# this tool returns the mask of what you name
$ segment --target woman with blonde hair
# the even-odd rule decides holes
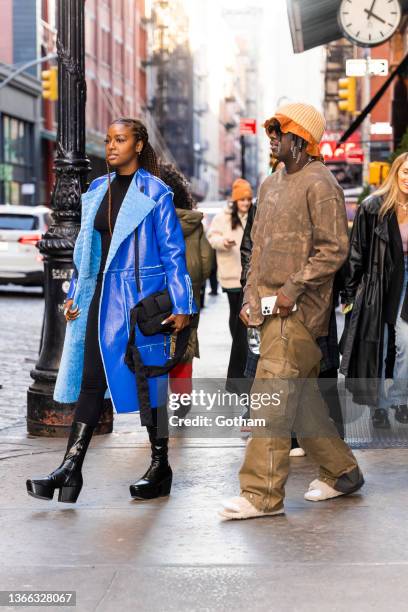
[[[354,402],[369,405],[375,408],[372,418],[374,427],[386,429],[390,428],[388,413],[391,406],[395,408],[395,419],[401,423],[408,424],[408,290],[408,153],[403,153],[396,158],[383,185],[362,202],[354,221],[350,242],[350,250],[342,299],[347,313],[343,344],[343,357],[340,371],[345,374],[348,388],[352,391]],[[385,379],[394,379],[389,391],[385,391]]]

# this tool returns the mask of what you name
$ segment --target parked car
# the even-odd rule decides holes
[[[44,206],[0,205],[0,285],[15,284],[29,286],[43,286],[44,280],[43,259],[36,247],[37,243],[49,227],[51,220],[51,210]]]

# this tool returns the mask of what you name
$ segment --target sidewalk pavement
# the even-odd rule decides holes
[[[242,440],[174,438],[170,443],[174,482],[171,497],[144,502],[130,500],[128,486],[147,468],[149,451],[145,434],[135,415],[116,415],[113,435],[94,437],[84,465],[84,487],[76,505],[32,499],[25,492],[26,477],[46,474],[58,465],[65,447],[65,440],[27,437],[24,422],[0,431],[0,527],[1,531],[0,590],[76,590],[78,611],[214,611],[245,610],[287,612],[350,612],[387,611],[392,608],[406,609],[406,570],[408,559],[406,510],[408,503],[406,480],[408,449],[360,450],[356,454],[366,477],[366,486],[356,495],[315,504],[304,500],[302,495],[317,472],[308,457],[291,459],[292,473],[287,485],[286,515],[239,522],[222,522],[217,515],[220,500],[238,493],[237,473],[242,460],[245,444]],[[200,334],[202,359],[195,369],[196,376],[206,377],[227,366],[229,347],[226,298],[207,298],[208,307],[203,311]],[[66,606],[54,610],[74,609]]]

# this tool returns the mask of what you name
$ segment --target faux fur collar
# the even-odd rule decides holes
[[[137,178],[138,172],[136,172],[123,201],[116,221],[104,272],[108,270],[121,244],[139,225],[155,206],[155,201],[141,192],[138,186]],[[96,214],[108,188],[108,178],[106,176],[98,186],[82,195],[82,203],[83,217],[81,230],[83,233],[83,247],[81,255],[81,262],[74,262],[82,275],[89,276],[94,222]],[[115,176],[114,172],[111,176],[111,181]]]

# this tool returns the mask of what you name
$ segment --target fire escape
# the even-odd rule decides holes
[[[193,122],[193,60],[188,44],[187,25],[177,21],[177,7],[166,0],[160,0],[154,3],[152,17],[155,39],[149,63],[152,69],[154,86],[149,103],[149,109],[166,144],[175,159],[180,170],[190,179],[194,173]]]

